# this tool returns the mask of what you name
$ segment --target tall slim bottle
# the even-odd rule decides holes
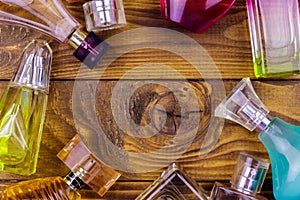
[[[58,153],[58,157],[69,167],[70,171],[64,178],[58,177],[39,178],[34,180],[24,181],[10,186],[4,189],[2,193],[2,200],[32,199],[55,200],[78,200],[82,198],[78,192],[84,185],[88,185],[94,191],[101,196],[103,196],[115,182],[119,178],[121,174],[105,165],[92,154],[80,139],[78,134]]]
[[[256,94],[253,88],[249,78],[244,78],[221,103],[216,109],[215,114],[217,116],[229,119],[243,126],[252,132],[255,128],[260,132],[258,136],[266,148],[270,158],[272,170],[273,190],[274,195],[277,200],[300,200],[300,161],[299,157],[300,153],[300,127],[288,123],[276,117],[272,118],[268,115],[269,111],[264,105]]]
[[[46,42],[41,40],[34,40],[26,46],[24,50],[19,64],[15,74],[6,88],[0,100],[0,171],[4,171],[24,175],[30,175],[36,172],[37,163],[46,109],[49,86],[49,81],[52,59],[52,50]]]
[[[300,39],[299,4],[298,0],[284,0],[286,1],[278,0],[247,0],[247,5],[248,17],[251,41],[254,66],[254,72],[256,77],[268,77],[286,75],[294,74],[300,72]]]

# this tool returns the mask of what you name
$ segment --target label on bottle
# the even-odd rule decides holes
[[[109,44],[104,41],[91,31],[84,40],[73,54],[73,55],[91,69],[93,69],[97,64],[99,62],[101,58],[106,52],[109,48]]]

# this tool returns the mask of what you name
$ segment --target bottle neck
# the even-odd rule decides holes
[[[266,116],[256,128],[259,132],[262,131],[268,127],[271,122],[272,118],[273,117],[267,116]]]
[[[69,171],[69,173],[64,177],[64,181],[74,190],[77,191],[81,189],[85,184],[82,180],[82,178],[80,174],[76,174],[71,171]]]

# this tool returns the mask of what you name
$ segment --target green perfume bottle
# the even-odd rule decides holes
[[[8,86],[6,88],[0,100],[0,171],[8,172],[23,175],[30,175],[36,172],[36,169],[45,114],[47,102],[47,97],[49,85],[49,76],[51,68],[52,58],[52,50],[46,42],[41,40],[33,40],[24,48],[22,56],[16,71]]]
[[[257,78],[262,77],[268,77],[288,75],[300,73],[300,43],[299,0],[288,0],[284,1],[278,0],[273,1],[267,0],[246,0],[247,4],[248,18],[254,66],[254,73]]]
[[[300,127],[288,123],[276,117],[272,118],[268,115],[269,111],[260,100],[253,88],[249,78],[244,78],[221,103],[216,109],[215,114],[217,116],[229,119],[243,126],[252,132],[255,128],[260,132],[258,136],[261,141],[267,149],[270,158],[272,170],[273,191],[274,195],[277,200],[300,200],[300,161],[299,157],[300,153]]]

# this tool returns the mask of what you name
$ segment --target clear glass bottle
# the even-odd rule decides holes
[[[213,188],[209,199],[212,200],[267,200],[267,198],[258,195],[256,194],[260,192],[269,167],[269,163],[264,161],[260,159],[245,153],[240,153],[233,175],[231,179],[231,186],[229,187],[218,182],[216,182]]]
[[[47,42],[40,40],[33,40],[24,48],[23,53],[15,74],[6,88],[0,100],[0,170],[17,174],[26,175],[30,175],[36,172],[36,169],[41,138],[46,109],[49,86],[49,82],[52,59],[52,51]]]
[[[68,43],[77,50],[72,54],[78,59],[92,69],[107,50],[108,46],[109,45],[92,32],[88,33],[82,30],[80,23],[77,21],[69,13],[65,8],[63,4],[60,0],[43,1],[39,0],[0,0],[0,21],[12,24],[15,24],[32,28],[40,31],[50,36],[63,43]]]
[[[72,170],[67,174],[65,178],[57,177],[41,178],[33,180],[25,181],[12,185],[4,189],[2,193],[2,200],[11,199],[26,199],[63,200],[61,199],[70,200],[82,199],[80,195],[77,191],[81,189],[86,184],[92,188],[95,192],[102,197],[115,182],[119,178],[121,174],[106,166],[91,153],[80,139],[78,134],[58,153],[58,157]]]
[[[208,197],[204,189],[200,186],[192,179],[182,170],[173,162],[161,175],[161,176],[157,179],[142,193],[135,200],[161,200],[165,199],[170,200],[186,200],[184,199],[193,200],[207,200]]]
[[[274,195],[277,200],[300,200],[300,159],[298,159],[300,152],[300,127],[288,123],[276,117],[272,118],[268,115],[269,111],[264,105],[256,94],[253,88],[249,78],[244,78],[221,103],[216,109],[215,114],[217,116],[229,119],[243,126],[252,132],[255,128],[260,132],[258,136],[266,148],[270,158],[272,169],[273,191]]]
[[[198,33],[201,33],[217,22],[229,11],[233,4],[234,4],[235,0],[176,0],[160,0],[161,6],[161,13],[163,18],[169,20],[178,24],[185,28]]]
[[[249,23],[251,41],[254,67],[254,72],[256,77],[268,77],[286,75],[294,74],[300,72],[300,39],[299,4],[298,0],[289,0],[285,1],[279,0],[247,0],[248,19]]]

